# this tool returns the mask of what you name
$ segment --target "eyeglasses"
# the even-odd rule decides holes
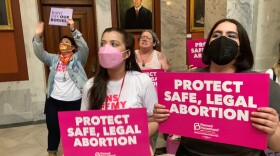
[[[144,36],[140,36],[140,40],[145,40],[143,39],[152,40],[152,37]]]

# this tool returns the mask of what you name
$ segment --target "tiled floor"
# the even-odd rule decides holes
[[[37,125],[21,126],[20,127],[4,128],[0,129],[0,156],[46,156],[48,155],[46,151],[47,145],[47,129],[45,124],[35,124]],[[165,146],[165,142],[161,134],[158,139],[157,146],[158,147],[163,147]],[[59,151],[58,156],[62,156],[62,151],[60,148]],[[163,156],[173,156],[168,154],[163,154],[165,155],[160,155]]]

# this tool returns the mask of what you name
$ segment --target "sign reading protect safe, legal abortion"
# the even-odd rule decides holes
[[[62,138],[62,143],[64,154],[64,156],[124,156],[126,155],[145,156],[150,154],[149,147],[149,143],[147,114],[146,109],[142,108],[135,109],[111,110],[74,111],[66,112],[59,112],[59,118],[60,130]]]
[[[68,19],[72,19],[73,9],[65,8],[51,8],[49,21],[49,25],[68,26],[67,25],[67,23]]]
[[[142,70],[142,72],[146,73],[152,80],[153,84],[157,91],[157,73],[160,72],[164,72],[164,70],[162,69],[152,69],[150,70]]]
[[[202,40],[187,40],[187,53],[188,57],[187,57],[189,65],[193,65],[195,67],[202,68],[206,66],[202,61],[202,55],[206,41],[205,39],[200,39]]]
[[[269,75],[265,74],[248,74],[250,73],[244,74],[239,73],[227,74],[191,73],[158,73],[158,91],[159,103],[164,104],[170,112],[170,115],[168,119],[160,124],[159,129],[161,133],[175,134],[192,138],[248,147],[265,150],[267,146],[267,135],[253,127],[250,120],[251,112],[256,111],[258,107],[267,107],[269,100]]]

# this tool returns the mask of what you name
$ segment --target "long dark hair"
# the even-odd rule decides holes
[[[210,65],[211,61],[209,57],[207,56],[205,52],[208,47],[209,47],[209,43],[214,30],[215,30],[218,25],[224,22],[228,22],[232,23],[236,25],[239,39],[240,44],[239,49],[239,54],[236,59],[235,65],[236,71],[237,72],[245,71],[250,69],[253,67],[254,63],[253,53],[251,48],[249,38],[246,31],[242,25],[237,21],[233,19],[221,19],[213,26],[207,38],[207,39],[202,56],[202,60],[204,64],[209,65]]]
[[[106,68],[101,67],[100,64],[96,74],[94,78],[94,83],[92,87],[90,89],[88,93],[89,101],[89,109],[99,109],[103,106],[102,105],[105,100],[107,91],[107,85],[109,80],[109,76]],[[125,64],[125,70],[128,71],[137,71],[141,72],[140,68],[136,62],[134,47],[135,42],[133,36],[129,33],[120,28],[108,28],[106,29],[105,29],[102,35],[102,36],[107,32],[114,32],[114,31],[119,33],[123,36],[123,40],[125,44],[125,48],[130,51],[130,56],[126,59]]]

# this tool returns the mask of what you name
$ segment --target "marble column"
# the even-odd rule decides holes
[[[255,48],[256,52],[255,59],[255,66],[257,70],[263,71],[267,69],[272,67],[272,65],[278,61],[279,57],[279,53],[280,36],[279,29],[280,31],[280,11],[279,7],[280,5],[280,1],[278,0],[259,0],[258,11],[257,22],[256,27],[256,35]]]
[[[104,30],[109,27],[112,27],[111,12],[111,0],[96,0],[96,14],[97,26],[98,38],[98,42],[99,44],[101,40],[101,36]]]
[[[186,66],[186,10],[186,0],[175,0],[177,1],[169,0],[161,0],[161,44],[161,51],[166,54],[167,57],[172,67],[173,71],[184,71],[187,69]]]

